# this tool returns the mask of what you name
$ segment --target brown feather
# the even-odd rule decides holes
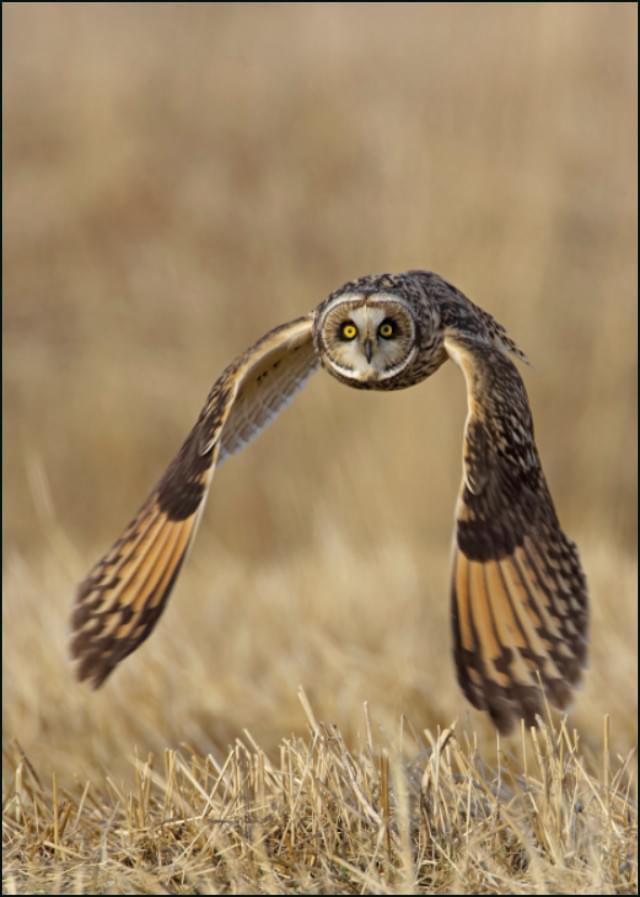
[[[473,705],[488,711],[499,730],[507,733],[521,716],[531,726],[544,709],[544,696],[555,706],[566,709],[585,666],[588,619],[586,582],[575,548],[561,529],[539,461],[527,395],[515,366],[499,346],[450,331],[445,337],[445,348],[463,371],[467,385],[469,411],[465,429],[463,457],[464,475],[458,502],[452,597],[454,652],[460,686]]]
[[[72,616],[71,655],[78,661],[77,677],[99,687],[115,667],[150,635],[162,613],[195,534],[217,462],[243,447],[261,431],[291,399],[317,367],[311,336],[313,316],[306,316],[275,329],[229,366],[214,385],[196,424],[178,453],[140,511],[111,549],[95,566],[78,590]]]

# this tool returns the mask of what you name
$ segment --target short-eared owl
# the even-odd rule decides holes
[[[468,409],[463,448],[463,476],[456,508],[451,590],[454,651],[458,680],[467,698],[477,708],[487,711],[500,732],[507,732],[519,717],[532,725],[543,708],[542,690],[554,706],[566,708],[586,662],[588,607],[586,583],[575,545],[563,533],[540,465],[526,390],[510,356],[527,360],[499,323],[437,274],[413,270],[404,274],[367,276],[343,285],[310,313],[273,329],[226,368],[215,383],[189,436],[135,518],[79,588],[72,618],[72,654],[78,661],[77,676],[99,687],[114,668],[149,636],[162,613],[196,531],[216,466],[250,442],[284,407],[320,366],[346,385],[362,389],[393,390],[413,386],[431,375],[450,357],[462,370],[467,385]]]

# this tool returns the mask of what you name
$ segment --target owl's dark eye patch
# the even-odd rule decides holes
[[[398,334],[398,328],[396,323],[392,318],[387,318],[378,326],[378,333],[381,338],[388,339],[392,338]]]
[[[342,323],[339,328],[338,333],[339,338],[345,341],[352,341],[358,335],[358,329],[351,319]]]

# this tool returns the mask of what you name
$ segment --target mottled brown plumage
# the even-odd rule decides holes
[[[543,709],[543,696],[560,709],[568,705],[586,662],[588,607],[586,584],[576,549],[560,527],[539,460],[527,394],[511,356],[527,360],[499,323],[441,278],[430,272],[367,276],[343,285],[308,315],[274,329],[230,365],[217,380],[191,433],[140,511],[110,551],[79,587],[72,619],[72,654],[78,661],[77,674],[98,688],[118,663],[147,638],[160,617],[196,530],[216,466],[250,441],[282,410],[320,364],[343,384],[362,389],[396,390],[414,385],[431,375],[450,357],[461,369],[466,380],[469,410],[464,435],[462,483],[457,506],[452,578],[452,615],[455,659],[459,683],[472,705],[488,712],[499,730],[507,733],[519,717],[532,724]]]

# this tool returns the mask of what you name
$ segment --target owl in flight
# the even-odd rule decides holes
[[[500,324],[434,272],[412,271],[401,274],[368,275],[338,288],[311,313],[274,328],[228,366],[214,384],[192,431],[139,512],[79,587],[72,616],[72,655],[77,661],[77,677],[99,687],[117,665],[149,636],[163,611],[197,529],[216,467],[255,438],[321,366],[343,384],[360,389],[394,390],[410,387],[432,375],[449,357],[461,368],[467,386],[468,410],[463,443],[463,476],[456,507],[451,582],[451,612],[455,662],[460,686],[473,707],[487,711],[500,732],[507,733],[521,717],[530,726],[543,709],[543,693],[558,709],[567,707],[586,663],[588,619],[587,586],[575,545],[561,529],[537,453],[527,392],[511,357],[527,360]]]

